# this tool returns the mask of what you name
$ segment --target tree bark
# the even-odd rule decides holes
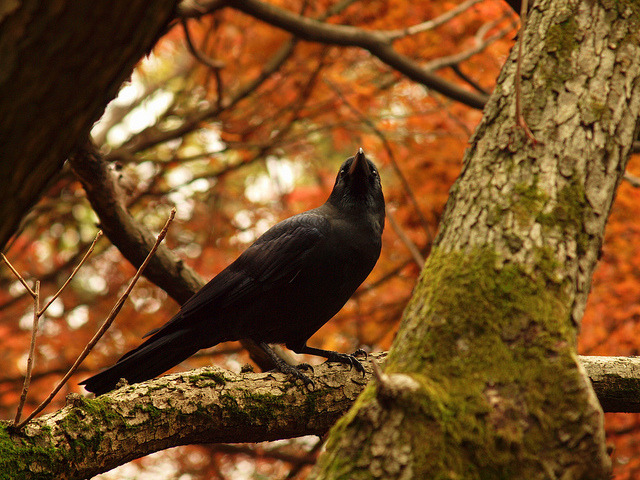
[[[605,412],[616,412],[635,413],[640,412],[640,357],[581,356],[580,360],[588,374],[595,392],[602,407]]]
[[[0,248],[4,246],[28,210],[35,203],[74,147],[85,140],[92,126],[142,56],[152,48],[172,17],[177,0],[143,1],[100,1],[96,2],[17,0],[5,4],[0,10],[0,103],[0,169],[11,174],[0,176]]]
[[[465,158],[463,171],[452,189],[440,231],[393,344],[380,385],[369,385],[348,414],[335,425],[313,479],[450,478],[604,479],[610,475],[610,462],[605,447],[602,412],[575,354],[575,339],[603,238],[604,227],[636,133],[640,108],[640,9],[635,2],[545,1],[533,5],[524,35],[522,98],[526,120],[538,142],[530,142],[515,121],[516,48],[505,65]]]
[[[327,364],[316,366],[313,377],[316,386],[310,390],[298,383],[293,385],[281,374],[264,373],[239,375],[212,366],[179,374],[168,375],[152,381],[126,387],[95,399],[89,399],[74,395],[68,396],[66,408],[31,421],[22,433],[12,433],[6,424],[0,423],[0,478],[44,478],[81,479],[108,470],[131,460],[165,448],[192,443],[265,441],[311,434],[323,436],[348,409],[370,381],[379,382],[374,376],[372,362],[384,363],[387,353],[377,353],[362,361],[366,371],[365,377],[343,366]],[[608,411],[640,411],[640,359],[619,357],[579,357],[593,382],[599,400]]]
[[[343,364],[325,364],[314,368],[314,386],[310,389],[280,373],[261,373],[240,375],[217,368],[207,367],[181,374],[167,375],[152,381],[125,387],[94,399],[85,398],[75,394],[69,396],[65,408],[30,422],[21,433],[12,432],[8,425],[0,423],[0,479],[39,479],[78,480],[88,478],[139,457],[173,446],[198,443],[241,442],[257,442],[307,435],[324,435],[364,388],[367,378]],[[371,363],[364,362],[370,375]]]

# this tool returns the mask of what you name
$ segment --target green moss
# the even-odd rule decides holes
[[[227,384],[227,380],[223,373],[213,370],[206,370],[196,375],[190,375],[187,380],[192,384],[198,386],[223,386]]]
[[[354,469],[354,465],[360,465],[362,456],[367,454],[363,449],[349,449],[346,454],[342,444],[345,438],[349,438],[352,434],[346,432],[362,432],[361,434],[365,436],[369,434],[370,427],[367,417],[361,413],[368,407],[366,406],[373,404],[376,393],[376,387],[374,383],[370,382],[356,400],[354,404],[348,412],[335,423],[329,434],[326,451],[331,452],[332,456],[321,456],[320,461],[332,471],[327,473],[326,478],[330,478],[338,480],[355,480],[353,473]]]
[[[577,253],[582,254],[587,250],[590,237],[583,229],[585,211],[589,208],[585,193],[584,187],[577,179],[573,178],[560,190],[555,206],[550,213],[540,213],[536,216],[536,220],[542,225],[548,228],[559,228],[566,232],[577,241]]]
[[[564,82],[572,78],[575,74],[574,67],[571,57],[574,51],[579,45],[576,34],[579,33],[579,28],[572,12],[568,9],[564,15],[559,16],[554,24],[549,27],[546,37],[546,48],[553,56],[555,61],[544,62],[540,67],[544,69],[542,75],[546,82],[547,87],[557,91],[564,89]],[[536,98],[548,98],[548,95],[535,95],[532,100],[537,101]]]
[[[476,249],[469,253],[453,252],[446,254],[434,250],[424,271],[420,285],[421,292],[408,308],[408,313],[417,308],[415,314],[434,319],[431,324],[425,323],[419,327],[425,337],[414,335],[406,343],[397,340],[388,361],[389,366],[398,364],[402,371],[423,372],[433,358],[452,360],[451,371],[445,374],[456,375],[457,362],[468,363],[469,358],[491,358],[500,353],[501,331],[506,328],[511,332],[515,327],[525,332],[531,322],[538,323],[549,327],[550,331],[557,330],[562,323],[558,319],[568,314],[568,301],[564,298],[563,289],[553,281],[555,264],[538,265],[536,272],[528,273],[516,264],[508,264],[496,269],[497,258],[493,250],[487,247]],[[495,345],[488,345],[485,338],[480,345],[475,345],[476,340],[486,333],[495,333]],[[411,343],[417,342],[425,348],[421,355],[416,356],[407,351],[419,347]],[[549,258],[549,253],[541,249],[539,258]],[[569,332],[563,327],[558,333],[564,336]],[[442,324],[436,323],[438,318],[442,319]],[[504,356],[510,356],[509,352],[504,351]],[[418,363],[405,364],[409,361]]]
[[[559,192],[557,204],[553,212],[555,219],[559,222],[566,225],[570,225],[578,229],[583,221],[584,210],[588,207],[584,187],[580,182],[573,178],[571,182],[564,186]]]
[[[433,250],[406,315],[406,319],[387,361],[386,371],[408,373],[421,380],[422,394],[414,396],[416,421],[407,422],[405,428],[423,430],[418,438],[429,438],[428,446],[419,450],[417,461],[425,471],[454,472],[462,478],[515,478],[511,469],[518,452],[538,450],[549,441],[537,427],[535,416],[542,417],[545,402],[570,409],[572,400],[564,389],[545,381],[545,369],[540,367],[553,359],[559,372],[566,372],[567,381],[575,380],[575,365],[571,353],[574,343],[574,332],[570,319],[570,300],[565,293],[566,287],[557,277],[558,265],[549,249],[540,249],[535,271],[529,273],[517,264],[501,265],[495,253],[488,246],[465,253]],[[492,398],[499,402],[501,410],[494,410]],[[514,419],[530,418],[529,426]],[[355,413],[343,421],[355,423]],[[554,421],[545,417],[544,422],[548,425]]]
[[[62,466],[58,454],[55,450],[45,448],[38,445],[50,443],[37,438],[26,438],[23,433],[9,434],[8,423],[1,422],[0,427],[0,480],[13,480],[19,478],[25,478],[24,472],[31,470],[30,479],[41,480],[52,479]],[[50,430],[41,432],[38,436],[50,436]]]
[[[579,33],[579,27],[573,15],[569,14],[568,17],[551,25],[548,30],[547,35],[547,49],[551,52],[556,52],[558,58],[566,58],[577,46],[576,34]]]
[[[286,404],[280,396],[264,393],[258,393],[245,391],[240,401],[236,400],[233,396],[226,394],[221,395],[220,400],[225,414],[237,419],[240,422],[248,425],[265,424],[276,420],[280,412],[286,408]]]
[[[85,409],[81,407],[73,407],[67,414],[63,421],[59,424],[64,431],[69,433],[68,438],[68,442],[71,457],[83,457],[94,452],[99,448],[102,436],[98,429],[98,424],[87,420],[89,416],[94,417],[95,411],[90,413],[90,409]],[[90,425],[93,423],[95,428]]]
[[[304,401],[304,405],[305,415],[309,418],[319,410],[317,405],[318,399],[324,398],[328,393],[328,391],[324,389],[316,389],[318,390],[309,391],[305,396]]]
[[[141,413],[147,417],[152,420],[157,419],[162,417],[163,413],[162,409],[156,407],[149,402],[142,404],[137,402],[133,407],[132,413],[136,414],[137,413]],[[130,428],[132,426],[126,425]]]
[[[541,212],[544,208],[549,198],[548,194],[539,188],[537,184],[537,177],[530,183],[520,183],[516,184],[509,198],[504,198],[502,204],[495,204],[489,208],[485,220],[486,224],[490,226],[499,223],[506,212],[512,212],[516,220],[521,227],[530,225],[536,216],[536,212]],[[518,251],[522,246],[522,240],[518,235],[507,235],[504,236],[507,244],[512,251]]]
[[[525,225],[531,223],[532,213],[541,211],[548,199],[548,195],[537,186],[537,179],[534,178],[534,181],[530,183],[517,183],[514,188],[511,205],[509,209],[515,213],[516,219],[520,225]]]

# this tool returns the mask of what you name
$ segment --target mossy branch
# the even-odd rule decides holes
[[[345,414],[373,374],[372,361],[383,362],[387,354],[372,354],[363,364],[367,370],[364,377],[343,365],[325,364],[315,367],[315,389],[310,390],[299,383],[295,384],[279,373],[254,373],[241,375],[211,367],[165,376],[149,382],[128,386],[95,399],[84,398],[76,394],[68,396],[66,408],[32,421],[20,434],[10,432],[8,424],[0,425],[0,479],[18,478],[29,479],[51,478],[66,479],[84,479],[134,459],[173,446],[197,443],[257,442],[312,434],[324,435],[340,416]],[[602,403],[626,411],[640,411],[640,359],[619,357],[581,357]]]

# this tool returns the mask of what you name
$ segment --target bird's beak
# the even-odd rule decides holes
[[[370,168],[365,156],[363,149],[359,148],[358,152],[356,154],[348,172],[350,176],[354,174],[357,169],[367,177],[370,173]]]

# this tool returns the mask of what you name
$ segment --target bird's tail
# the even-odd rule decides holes
[[[151,379],[183,361],[200,349],[185,337],[186,331],[181,330],[165,334],[154,335],[139,346],[127,353],[113,366],[81,382],[85,389],[98,395],[102,394],[114,389],[121,378],[125,379],[130,383],[136,383]]]

